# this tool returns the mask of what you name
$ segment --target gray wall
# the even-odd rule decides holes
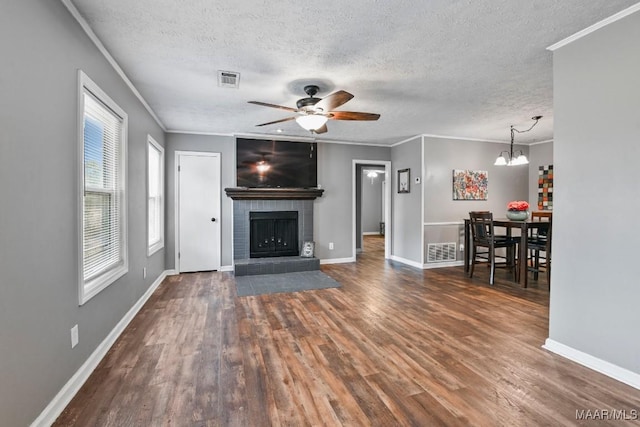
[[[637,50],[640,37],[640,13],[634,13],[554,52],[554,105],[555,117],[554,154],[555,182],[552,286],[550,302],[550,339],[631,371],[640,375],[640,341],[638,337],[640,289],[637,271],[637,246],[640,239],[640,227],[633,223],[633,213],[640,211],[637,173],[640,150],[640,57]]]
[[[163,249],[148,258],[146,254],[146,155],[147,133],[164,146],[163,132],[59,1],[14,1],[3,4],[0,16],[0,50],[3,54],[3,65],[0,69],[0,201],[1,282],[0,290],[0,424],[8,426],[26,426],[35,419],[165,268]],[[77,69],[83,69],[129,116],[128,141],[128,208],[129,272],[82,306],[78,306],[78,274],[77,155]],[[79,345],[72,350],[70,343],[70,327],[79,324]],[[148,268],[147,279],[143,280],[142,270]]]
[[[494,215],[504,217],[509,200],[528,200],[528,169],[527,165],[510,167],[493,165],[500,151],[508,149],[508,145],[496,143],[434,138],[425,137],[424,161],[425,165],[425,203],[424,222],[443,222],[461,220],[467,218],[469,211],[480,210],[494,211]],[[479,170],[484,170],[488,172],[488,197],[487,201],[453,200],[452,182],[454,169]],[[527,154],[527,146],[516,146],[518,150],[523,149]]]
[[[538,194],[538,185],[539,167],[544,166],[553,165],[553,142],[549,142],[547,143],[537,144],[529,147],[529,199],[528,199],[531,206],[531,210],[538,210],[537,206]]]
[[[390,160],[391,151],[390,147],[382,147],[346,144],[324,143],[318,143],[318,184],[325,190],[324,195],[316,200],[314,206],[314,238],[316,242],[316,256],[321,259],[338,259],[349,258],[353,256],[353,239],[355,232],[352,226],[352,203],[354,195],[352,194],[353,160]],[[329,250],[329,242],[334,242],[334,250]]]
[[[352,256],[352,237],[355,232],[352,228],[352,159],[389,160],[390,148],[348,144],[318,143],[318,183],[325,191],[323,196],[314,201],[314,239],[316,243],[316,256],[321,259],[334,258],[346,258]],[[174,268],[175,228],[175,215],[174,211],[175,195],[175,151],[200,151],[221,153],[222,174],[222,189],[236,185],[235,137],[227,136],[180,134],[168,134],[166,151],[167,207],[166,264],[168,268]],[[232,215],[233,209],[232,200],[222,191],[222,266],[231,266],[233,258],[232,243]],[[328,250],[329,242],[334,242],[334,250]]]
[[[391,152],[392,166],[391,188],[392,202],[392,255],[422,264],[421,250],[422,240],[422,194],[423,190],[422,184],[416,185],[414,181],[415,177],[422,177],[422,137],[416,138],[392,148]],[[398,170],[410,168],[410,193],[398,193]]]
[[[229,136],[207,135],[177,134],[167,134],[166,157],[166,197],[167,201],[166,224],[167,231],[166,240],[166,262],[167,268],[175,268],[175,151],[213,152],[221,154],[221,243],[221,267],[231,267],[233,258],[232,241],[233,234],[232,223],[233,206],[230,198],[225,195],[224,188],[235,187],[236,177],[236,160],[235,137]]]
[[[463,242],[463,227],[459,225],[428,225],[434,223],[461,222],[468,217],[468,212],[476,210],[488,210],[494,212],[495,217],[504,217],[509,200],[528,200],[528,167],[523,165],[511,167],[493,165],[498,154],[509,145],[497,143],[424,137],[424,154],[425,174],[424,178],[425,206],[424,214],[425,230],[425,246],[430,243]],[[454,169],[483,170],[488,171],[488,199],[484,201],[453,200],[452,182]],[[527,154],[527,146],[516,146],[518,150],[522,149]],[[462,253],[458,250],[457,259],[462,260]]]

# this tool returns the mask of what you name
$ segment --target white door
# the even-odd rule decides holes
[[[220,229],[220,155],[216,153],[182,153],[177,155],[178,177],[178,263],[177,267],[180,272],[220,270]]]

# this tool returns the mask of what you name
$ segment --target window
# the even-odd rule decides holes
[[[150,136],[148,136],[148,185],[147,189],[148,205],[148,256],[152,254],[164,247],[164,149]]]
[[[80,180],[80,216],[81,220],[80,235],[80,270],[79,299],[81,305],[128,271],[125,179],[127,116],[85,73],[79,71],[79,142],[82,163]]]

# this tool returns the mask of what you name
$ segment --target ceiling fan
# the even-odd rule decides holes
[[[372,113],[341,111],[334,111],[334,109],[344,104],[355,96],[343,90],[334,92],[323,98],[318,98],[314,97],[320,89],[315,85],[306,85],[304,90],[308,97],[300,99],[296,102],[297,108],[283,106],[256,101],[247,101],[252,104],[281,109],[287,111],[297,113],[296,115],[282,119],[256,125],[257,126],[264,126],[294,120],[303,128],[317,134],[325,133],[328,130],[326,124],[329,119],[334,120],[340,120],[371,121],[378,120],[379,114]]]

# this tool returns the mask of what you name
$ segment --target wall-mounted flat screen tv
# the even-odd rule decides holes
[[[236,143],[237,175],[237,187],[288,188],[310,188],[317,187],[317,143],[271,140],[264,140],[237,138]]]

